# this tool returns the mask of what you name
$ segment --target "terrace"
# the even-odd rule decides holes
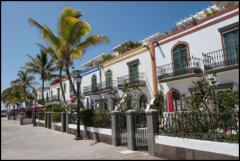
[[[171,81],[181,79],[192,77],[200,77],[202,72],[203,71],[201,66],[202,64],[201,60],[198,58],[191,58],[191,60],[187,63],[185,63],[177,65],[173,63],[168,64],[157,67],[157,74],[159,83]]]
[[[140,86],[144,86],[146,85],[146,81],[145,78],[144,73],[137,73],[133,75],[128,75],[120,77],[118,77],[118,88],[122,88],[124,85],[124,83],[130,83],[132,85]]]
[[[210,73],[223,71],[235,69],[239,68],[239,47],[232,46],[232,47],[222,49],[214,51],[207,53],[203,53],[203,58],[204,70],[206,70]]]
[[[108,83],[105,81],[101,83],[96,84],[96,86],[95,87],[90,85],[91,86],[87,86],[83,87],[83,91],[84,95],[91,95],[93,94],[106,92],[111,90],[117,87],[117,82],[113,80],[110,84],[106,84]]]

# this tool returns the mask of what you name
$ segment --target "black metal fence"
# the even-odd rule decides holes
[[[77,113],[69,113],[68,116],[68,124],[77,124]]]
[[[137,72],[139,73],[137,73],[134,75],[128,75],[120,77],[118,77],[118,87],[123,87],[125,82],[128,83],[136,85],[145,85],[146,81],[145,80],[145,74],[143,73]]]
[[[107,113],[105,114],[94,114],[94,123],[93,125],[94,127],[107,128],[111,129],[112,128],[111,125],[111,115]]]
[[[216,68],[233,65],[235,64],[239,64],[239,47],[237,46],[233,46],[231,47],[230,47],[222,49],[207,53],[203,53],[203,59],[204,69],[206,70],[210,70]]]
[[[37,119],[41,120],[45,120],[45,113],[43,112],[37,112],[36,115]]]
[[[229,142],[238,143],[239,141],[239,115],[238,113],[226,114],[195,114],[187,112],[183,112],[179,113],[176,113],[164,115],[163,117],[159,117],[159,134],[162,135],[194,139],[207,140],[223,142]]]
[[[56,112],[52,114],[52,122],[61,122],[61,112]]]
[[[110,90],[117,87],[117,82],[114,80],[113,79],[110,83],[105,81],[101,83],[96,84],[96,87],[88,86],[83,87],[83,93],[85,94],[94,93],[107,90]]]
[[[191,61],[184,63],[179,65],[171,63],[169,64],[157,67],[157,71],[158,79],[164,79],[166,78],[178,76],[190,73],[201,73],[202,71],[201,64],[201,60],[198,58],[191,58]]]

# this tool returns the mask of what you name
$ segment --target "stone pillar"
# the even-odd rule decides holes
[[[135,132],[136,130],[136,115],[137,111],[135,110],[131,110],[133,109],[129,110],[126,112],[127,120],[127,133],[128,139],[127,144],[128,142],[128,148],[131,150],[136,150]]]
[[[24,116],[20,115],[20,125],[23,125],[23,117]]]
[[[61,130],[62,132],[66,132],[66,112],[61,112],[61,125],[62,123]]]
[[[35,112],[32,112],[32,122],[34,125],[35,121]]]
[[[148,146],[148,150],[149,154],[155,156],[155,135],[158,134],[159,130],[158,119],[158,111],[154,109],[149,109],[151,110],[144,112],[146,113],[147,121],[147,136]]]
[[[53,112],[49,112],[48,115],[48,128],[51,129],[52,127],[52,116]]]
[[[112,112],[111,113],[112,130],[112,145],[117,146],[121,145],[120,144],[120,131],[119,122],[120,112],[118,111],[114,111]]]
[[[49,127],[48,126],[48,114],[49,113],[45,112],[45,128]]]

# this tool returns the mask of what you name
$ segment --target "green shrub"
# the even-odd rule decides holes
[[[46,106],[46,112],[64,112],[65,110],[65,108],[61,105],[53,104],[55,105],[52,105]]]

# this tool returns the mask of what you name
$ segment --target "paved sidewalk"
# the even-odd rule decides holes
[[[32,124],[28,125],[19,125],[19,121],[9,120],[5,118],[1,118],[2,135],[1,140],[1,159],[79,159],[122,159],[120,160],[129,159],[139,160],[146,159],[156,159],[161,160],[161,158],[155,157],[149,155],[145,152],[133,151],[128,150],[126,147],[117,147],[103,143],[96,143],[92,140],[83,140],[77,141],[73,139],[74,135],[64,133],[53,130],[48,129],[41,127],[33,127]]]

